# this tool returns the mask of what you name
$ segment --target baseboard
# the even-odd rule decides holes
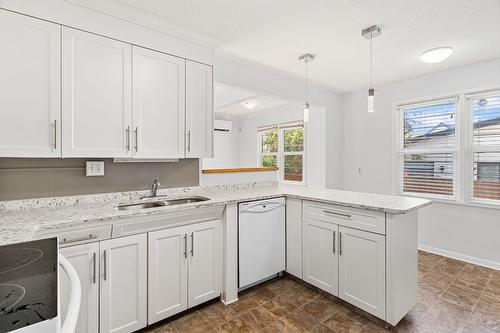
[[[233,300],[227,301],[225,301],[221,299],[221,301],[224,305],[228,306],[227,305],[234,303],[238,301],[238,298]]]
[[[428,252],[458,260],[485,267],[493,269],[500,271],[500,263],[495,262],[470,256],[455,252],[449,251],[434,247],[421,244],[418,244],[418,249],[423,251]]]

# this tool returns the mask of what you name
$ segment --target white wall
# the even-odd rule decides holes
[[[214,72],[214,80],[220,83],[231,85],[256,91],[289,100],[303,103],[304,93],[304,81],[300,79],[291,77],[287,77],[261,66],[241,63],[226,59],[219,58],[216,53]],[[326,109],[324,117],[329,126],[325,128],[326,143],[324,151],[316,150],[314,151],[322,155],[325,160],[325,166],[319,165],[312,166],[323,169],[328,165],[328,171],[325,181],[328,187],[339,187],[341,178],[340,152],[341,126],[340,116],[341,114],[340,95],[322,88],[317,87],[312,84],[309,90],[309,100],[311,104],[319,106],[324,106]],[[313,72],[314,63],[310,68]]]
[[[214,144],[215,159],[202,159],[202,169],[213,168],[250,167],[258,167],[258,151],[257,130],[259,126],[284,123],[303,119],[303,109],[301,104],[292,103],[285,106],[274,108],[255,115],[249,116],[233,122],[233,132],[215,136]],[[312,187],[326,188],[326,130],[325,126],[326,108],[322,107],[312,106],[310,112],[310,121],[306,123],[306,185]],[[225,183],[265,181],[269,180],[272,174],[277,181],[278,172],[250,172],[237,174],[223,174],[216,176],[209,174],[201,174],[199,182],[203,185],[218,183]],[[224,165],[220,163],[232,163],[237,166]],[[235,154],[232,158],[226,155]],[[238,133],[236,127],[241,129]]]
[[[312,187],[326,188],[326,131],[325,127],[326,109],[325,107],[312,106],[310,112],[310,120],[306,124],[305,131],[306,139],[306,185]],[[240,151],[240,165],[252,167],[258,165],[257,155],[258,151],[257,140],[257,130],[258,126],[277,124],[286,122],[303,120],[303,107],[299,104],[292,104],[286,106],[277,108],[266,112],[260,116],[242,119],[241,124]]]
[[[230,132],[214,131],[214,158],[204,158],[202,161],[202,167],[205,169],[230,168],[235,168],[246,167],[240,164],[240,155],[239,157],[241,124],[239,120],[232,120],[232,128]],[[217,125],[217,118],[215,121]]]
[[[340,187],[349,190],[383,193],[392,193],[393,189],[393,103],[403,101],[444,96],[458,92],[479,90],[491,88],[500,88],[500,59],[401,81],[377,86],[375,105],[375,113],[369,114],[366,109],[366,91],[356,91],[342,96],[341,179]],[[500,268],[500,210],[457,205],[453,204],[434,203],[433,205],[422,210],[420,216],[419,244],[428,249]],[[333,128],[332,119],[327,119],[328,123],[327,128]],[[328,165],[327,172],[337,172]],[[358,174],[358,168],[362,168],[362,173]]]

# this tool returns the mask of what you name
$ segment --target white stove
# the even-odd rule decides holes
[[[56,237],[34,241],[0,246],[0,333],[8,332],[23,333],[73,333],[78,315],[81,291],[80,282],[73,267],[64,257],[58,254],[58,242]],[[58,281],[59,267],[62,267],[69,276],[72,283],[72,297],[64,325],[61,327],[58,293]]]

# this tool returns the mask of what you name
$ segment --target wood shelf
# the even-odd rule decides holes
[[[236,168],[216,169],[207,169],[201,170],[204,174],[225,173],[249,172],[273,171],[277,171],[279,167],[256,167],[254,168]]]

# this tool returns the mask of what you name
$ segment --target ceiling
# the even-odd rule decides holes
[[[247,90],[232,86],[216,83],[214,95],[215,95],[215,113],[218,118],[231,119],[238,119],[287,105],[293,104],[292,102],[278,98],[261,94]],[[248,101],[253,102],[256,106],[250,110],[243,104]]]
[[[493,59],[500,57],[500,0],[284,0],[258,0],[246,1],[224,0],[104,0],[131,8],[175,24],[181,25],[221,42],[216,52],[217,56],[246,60],[299,77],[304,77],[304,65],[297,60],[299,55],[308,52],[319,55],[309,67],[311,81],[339,92],[369,88],[369,42],[359,34],[362,29],[375,24],[382,28],[382,35],[374,40],[374,82],[379,84]],[[454,51],[450,58],[439,64],[424,64],[418,58],[423,51],[441,45],[453,46]]]

